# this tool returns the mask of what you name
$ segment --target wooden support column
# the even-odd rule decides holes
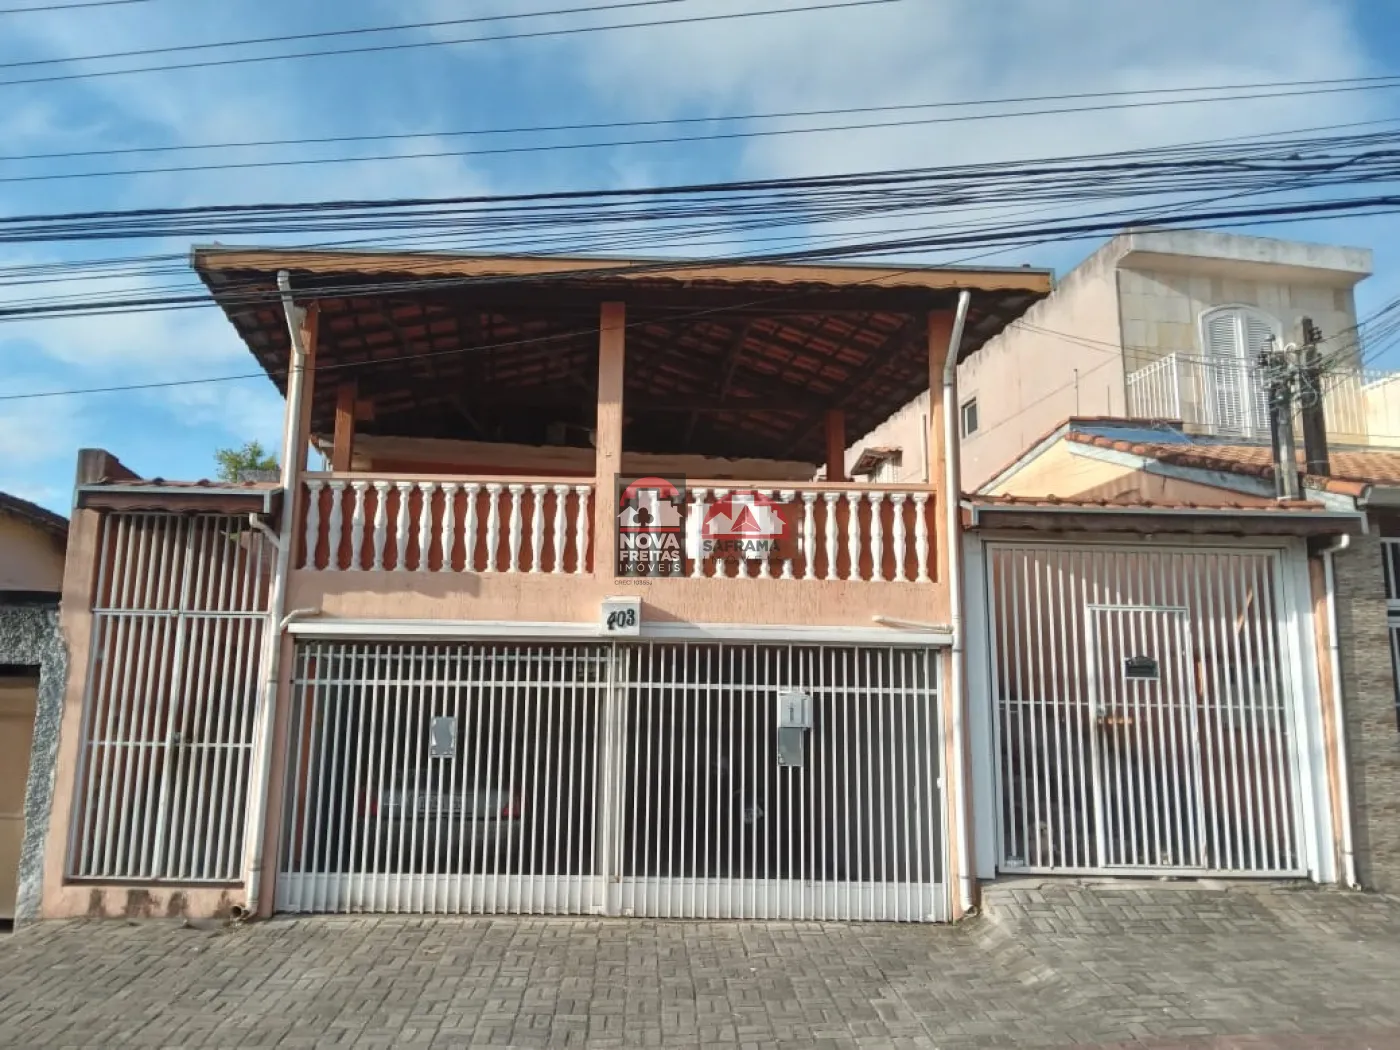
[[[934,578],[939,581],[947,580],[949,551],[942,527],[948,495],[945,491],[946,465],[945,431],[943,397],[943,374],[954,318],[953,311],[934,311],[928,315],[927,337],[930,403],[929,407],[928,460],[926,464],[927,480],[935,492],[934,522],[930,526],[930,533],[937,537]]]
[[[357,409],[357,381],[348,380],[338,384],[334,426],[333,447],[331,461],[331,470],[338,472],[345,472],[351,470]]]
[[[595,578],[611,582],[616,574],[617,514],[617,477],[621,473],[626,316],[625,303],[609,302],[601,305],[595,440],[596,485],[593,541]]]
[[[831,483],[846,482],[845,461],[846,442],[845,435],[845,414],[841,409],[827,410],[825,421],[826,447],[826,480]]]
[[[310,443],[312,408],[314,403],[319,323],[319,304],[314,303],[307,307],[300,331],[302,342],[305,349],[305,373],[303,382],[302,401],[298,409],[297,441],[296,446],[297,454],[296,461],[298,477],[305,469]]]

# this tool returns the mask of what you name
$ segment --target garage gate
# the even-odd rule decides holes
[[[408,644],[313,641],[298,645],[277,906],[281,911],[513,914],[609,914],[652,917],[936,921],[945,918],[936,654],[924,648],[709,643],[505,644]]]
[[[1204,874],[1294,876],[1307,874],[1296,697],[1297,657],[1289,640],[1290,613],[1283,598],[1283,558],[1278,550],[987,544],[987,589],[999,789],[998,824],[999,870],[1013,872]]]

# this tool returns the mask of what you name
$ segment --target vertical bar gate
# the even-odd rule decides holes
[[[310,642],[299,645],[277,906],[284,911],[386,911],[494,913],[600,913],[667,917],[934,920],[946,917],[936,657],[926,649],[703,643],[645,643],[606,645],[403,644]],[[796,698],[809,728],[781,727],[780,703]]]
[[[1301,827],[1291,650],[1282,636],[1287,619],[1280,606],[1280,559],[1277,551],[988,544],[987,582],[998,771],[1000,869],[1013,872],[1101,873],[1126,870],[1278,876],[1307,874]]]
[[[246,797],[262,633],[265,628],[271,547],[242,517],[120,513],[104,517],[98,545],[98,573],[82,735],[81,762],[68,860],[69,875],[77,878],[233,882],[240,880]]]

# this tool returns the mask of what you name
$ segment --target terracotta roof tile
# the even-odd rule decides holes
[[[158,478],[148,478],[105,479],[97,484],[116,488],[123,487],[151,487],[184,490],[211,490],[226,491],[231,490],[268,491],[280,488],[280,483],[276,481],[224,481],[207,479],[193,480],[171,480]]]
[[[1320,502],[1309,500],[1280,501],[1266,505],[1250,504],[1225,499],[1209,502],[1163,501],[1146,500],[1135,495],[1116,499],[1063,498],[1055,496],[975,495],[966,498],[975,505],[997,507],[1019,507],[1116,509],[1145,511],[1218,510],[1235,510],[1251,512],[1295,511],[1308,512],[1326,511],[1327,507]]]
[[[1083,421],[1074,420],[1065,437],[1074,442],[1154,459],[1164,463],[1263,478],[1272,477],[1272,452],[1267,446],[1242,444],[1161,442],[1136,442],[1073,428]],[[1338,450],[1330,454],[1331,472],[1330,476],[1306,475],[1305,482],[1308,487],[1350,496],[1362,496],[1370,484],[1400,484],[1400,450]],[[1304,466],[1300,453],[1298,466]]]

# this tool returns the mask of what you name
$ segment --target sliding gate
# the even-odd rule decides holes
[[[1000,794],[999,817],[1000,870],[1015,872],[1130,872],[1306,875],[1294,702],[1294,666],[1281,599],[1281,557],[1278,551],[988,544],[987,580]]]
[[[542,644],[408,644],[307,642],[298,646],[277,906],[284,911],[570,914],[729,918],[938,920],[945,917],[936,657],[929,649],[720,643]]]

